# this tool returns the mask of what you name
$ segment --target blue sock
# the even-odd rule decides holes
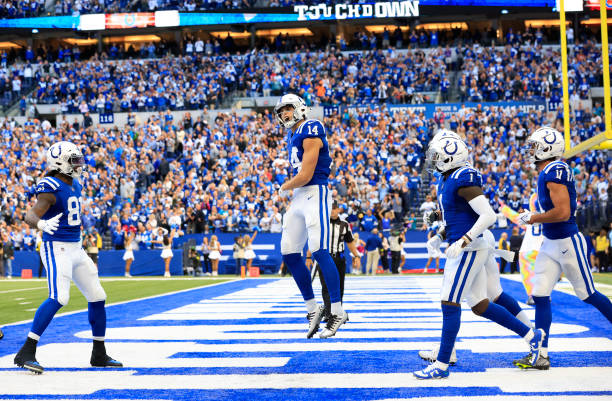
[[[439,352],[438,355],[437,360],[445,364],[449,364],[452,351],[458,333],[460,328],[461,308],[460,306],[442,304],[443,323],[442,328],[442,333]]]
[[[504,327],[505,327],[519,335],[519,336],[524,337],[530,330],[530,328],[520,321],[505,308],[495,303],[489,302],[489,304],[482,316],[499,324]]]
[[[514,316],[520,313],[522,310],[517,301],[513,298],[504,292],[503,291],[495,302],[495,303],[503,307],[507,310]]]
[[[35,314],[31,329],[31,332],[39,336],[41,336],[46,329],[49,324],[56,313],[62,306],[58,301],[54,299],[48,298],[40,305]]]
[[[297,253],[282,255],[284,262],[291,272],[296,283],[305,301],[307,301],[314,298],[314,293],[312,287],[311,275],[303,260],[301,255]]]
[[[92,333],[93,337],[105,337],[106,323],[105,301],[100,301],[96,302],[88,302],[88,316],[90,324],[92,328]]]
[[[543,297],[533,296],[533,299],[535,303],[536,314],[535,315],[535,324],[536,328],[545,330],[546,335],[542,345],[544,348],[548,348],[548,343],[550,328],[552,321],[552,312],[551,305],[550,296]]]
[[[331,303],[341,302],[340,285],[340,281],[338,271],[334,262],[328,250],[324,249],[321,249],[313,253],[313,256],[319,265],[321,273],[322,274],[328,289]]]
[[[612,303],[609,298],[605,296],[598,291],[596,291],[583,301],[592,305],[596,308],[612,323]]]

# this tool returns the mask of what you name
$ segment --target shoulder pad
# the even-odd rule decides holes
[[[39,181],[36,186],[36,194],[47,193],[54,193],[58,191],[60,187],[60,183],[56,178],[50,177],[45,177]]]

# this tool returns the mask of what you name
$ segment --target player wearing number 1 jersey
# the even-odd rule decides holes
[[[288,191],[293,190],[290,206],[284,216],[281,243],[281,251],[283,260],[290,270],[301,292],[307,307],[309,326],[307,338],[311,338],[317,332],[324,310],[323,306],[319,306],[314,297],[310,274],[302,258],[302,252],[307,240],[309,249],[317,263],[329,290],[331,305],[331,315],[324,330],[320,334],[321,339],[333,336],[341,325],[348,319],[341,305],[340,280],[335,264],[329,252],[330,236],[330,226],[331,194],[327,186],[331,163],[325,128],[319,120],[307,119],[307,107],[301,98],[293,94],[288,94],[281,97],[275,108],[275,113],[278,120],[288,131],[288,151],[293,171],[292,177],[280,187],[281,196],[285,196]]]
[[[25,219],[28,224],[43,231],[42,244],[40,248],[40,255],[47,273],[49,296],[38,308],[26,341],[14,359],[15,364],[36,373],[42,373],[44,369],[37,361],[35,355],[38,341],[58,310],[69,302],[70,282],[73,281],[88,301],[88,313],[93,335],[93,349],[90,362],[93,367],[122,367],[121,363],[109,357],[106,353],[104,341],[106,327],[105,292],[100,283],[96,267],[81,245],[81,216],[80,212],[81,185],[78,180],[84,167],[84,157],[75,144],[68,142],[57,142],[48,149],[46,157],[49,173],[36,184],[37,201],[34,206],[28,210]]]

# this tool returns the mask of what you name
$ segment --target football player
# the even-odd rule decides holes
[[[447,262],[445,266],[441,297],[443,320],[440,348],[436,361],[425,369],[413,373],[419,379],[436,379],[448,377],[451,352],[460,326],[461,300],[465,297],[473,312],[497,323],[513,331],[525,339],[534,355],[538,354],[544,334],[543,330],[535,331],[515,317],[505,308],[489,300],[487,296],[487,275],[485,269],[491,247],[483,235],[486,229],[495,222],[495,215],[482,190],[482,178],[479,172],[467,165],[469,154],[467,147],[463,141],[450,137],[436,140],[430,143],[427,153],[427,164],[442,174],[438,184],[437,193],[441,219],[445,222],[447,240],[451,244],[446,251]]]
[[[307,338],[311,338],[317,331],[324,312],[324,307],[318,304],[314,297],[310,273],[302,258],[302,252],[306,242],[311,253],[319,267],[329,291],[331,306],[331,314],[324,329],[320,334],[321,339],[333,336],[341,325],[346,321],[347,315],[342,308],[339,275],[329,251],[330,237],[330,212],[332,203],[331,194],[328,188],[328,179],[332,162],[324,126],[319,120],[307,119],[307,108],[303,100],[298,95],[286,94],[280,98],[275,108],[275,114],[279,123],[288,130],[288,153],[294,176],[280,186],[279,195],[286,198],[293,189],[290,205],[283,218],[281,249],[283,260],[290,270],[299,288],[307,307],[309,324]]]
[[[543,370],[550,369],[550,360],[548,354],[548,336],[552,320],[550,293],[563,272],[572,285],[577,296],[582,300],[598,309],[608,320],[612,323],[612,301],[595,289],[591,269],[591,265],[587,253],[587,244],[583,234],[578,231],[575,215],[577,202],[574,177],[571,168],[564,162],[560,160],[565,150],[565,142],[562,134],[553,128],[541,127],[532,133],[527,141],[529,158],[539,172],[537,188],[538,200],[542,213],[524,212],[519,215],[519,221],[526,225],[542,224],[543,238],[541,247],[535,261],[535,272],[532,296],[535,303],[536,314],[535,319],[536,327],[544,330],[547,334],[540,353],[528,355],[514,363],[519,367]]]
[[[84,168],[84,157],[75,144],[63,141],[54,144],[47,150],[46,157],[48,171],[45,177],[38,181],[36,188],[37,200],[33,207],[27,211],[25,219],[30,226],[37,228],[43,232],[40,255],[47,273],[49,296],[37,309],[30,331],[24,344],[14,358],[14,364],[39,374],[45,369],[37,362],[35,354],[38,341],[58,310],[69,302],[71,280],[73,281],[88,301],[88,314],[93,336],[93,348],[90,360],[91,365],[97,367],[122,367],[121,363],[113,359],[106,354],[104,339],[106,327],[105,292],[100,283],[96,266],[81,245],[81,185],[78,180]]]

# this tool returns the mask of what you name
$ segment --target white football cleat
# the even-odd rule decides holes
[[[423,350],[418,353],[420,357],[424,360],[431,362],[435,362],[437,359],[438,353],[440,347],[438,343],[432,350]],[[457,361],[456,351],[455,347],[453,347],[449,363],[451,365],[455,365]]]
[[[348,320],[348,314],[343,311],[342,315],[332,315],[327,322],[326,326],[318,337],[322,338],[328,338],[334,336],[339,328]]]

